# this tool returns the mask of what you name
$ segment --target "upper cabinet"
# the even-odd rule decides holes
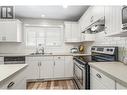
[[[100,31],[100,26],[102,29],[102,23],[100,23],[104,18],[104,6],[90,6],[87,10],[82,16],[79,20],[79,27],[80,29],[79,30],[81,34],[81,39],[82,43],[84,41],[95,41],[95,35],[94,35],[96,32],[91,31],[91,29],[94,25],[96,27],[94,28],[99,28]],[[83,32],[85,33],[82,33]]]
[[[64,36],[65,42],[80,42],[80,35],[78,22],[64,22],[65,28],[65,38]]]
[[[22,42],[22,24],[19,20],[15,19],[0,19],[0,42]]]
[[[122,27],[121,29],[122,21],[122,16],[121,12],[122,10],[122,6],[105,6],[105,32],[106,36],[121,36],[119,35],[122,31]]]
[[[105,6],[105,11],[106,23],[105,21],[106,27],[106,31],[105,29],[106,36],[119,37],[127,37],[127,6],[107,6],[106,8]]]
[[[82,32],[89,26],[100,19],[104,18],[104,6],[92,6],[87,9],[87,10],[80,19],[79,21],[80,27],[80,29]]]

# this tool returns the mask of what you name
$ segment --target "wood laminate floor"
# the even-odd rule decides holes
[[[70,89],[71,90],[76,89],[74,85],[73,80],[53,80],[51,81],[44,81],[40,82],[42,81],[36,82],[31,82],[27,83],[27,88],[28,90],[35,89],[41,90],[42,89],[52,89],[50,90],[54,89],[58,90],[61,89],[59,90],[66,89],[64,90]]]

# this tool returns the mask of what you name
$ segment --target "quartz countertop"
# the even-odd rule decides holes
[[[114,80],[120,84],[126,87],[127,87],[127,65],[126,65],[121,62],[89,62],[89,65],[97,70],[101,72],[110,78]]]
[[[33,56],[30,52],[30,54],[26,53],[28,54],[22,53],[0,53],[0,57],[7,56],[25,56],[36,57],[40,56],[38,57],[43,56],[88,56],[92,54],[87,54],[83,53],[85,54],[75,53],[70,53],[66,52],[68,53],[64,52],[60,52],[58,53],[46,54],[42,55],[44,54],[33,54]]]
[[[0,82],[4,80],[12,75],[22,69],[28,65],[26,64],[9,64],[5,65],[0,65]]]
[[[85,54],[73,53],[54,53],[52,54],[47,54],[41,55],[43,54],[36,54],[38,55],[34,54],[36,55],[30,55],[32,54],[26,55],[32,57],[36,57],[40,56],[38,57],[43,56],[88,56],[92,54]]]

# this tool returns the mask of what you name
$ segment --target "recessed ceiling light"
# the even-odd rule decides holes
[[[65,4],[61,6],[63,6],[63,8],[67,8],[69,6]]]
[[[43,14],[40,16],[43,18],[46,16]]]

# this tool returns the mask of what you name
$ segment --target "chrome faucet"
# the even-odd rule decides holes
[[[36,54],[44,54],[44,47],[40,44],[39,44],[36,50]]]
[[[41,51],[42,54],[44,54],[44,47],[40,48],[39,51]]]

